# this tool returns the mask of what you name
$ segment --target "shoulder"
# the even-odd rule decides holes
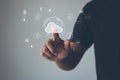
[[[99,6],[95,4],[97,3],[93,2],[95,1],[91,1],[89,2],[83,7],[83,11],[85,14],[92,15],[98,13],[100,9],[99,10]]]
[[[86,13],[92,12],[91,11],[95,6],[94,2],[92,1],[88,2],[83,8],[83,11]]]

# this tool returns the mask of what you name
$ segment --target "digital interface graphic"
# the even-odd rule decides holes
[[[44,22],[43,27],[45,28],[45,32],[48,33],[62,33],[63,31],[63,24],[62,20],[58,19],[60,18],[55,17],[51,17],[49,18]]]
[[[53,22],[49,22],[46,28],[45,27],[45,32],[48,33],[62,33],[63,30],[62,27]]]
[[[68,28],[65,28],[65,25],[68,25],[64,23],[65,19],[68,23],[72,23],[70,22],[73,21],[74,17],[74,14],[70,12],[71,13],[66,13],[66,15],[63,15],[66,17],[62,18],[55,15],[50,15],[55,12],[55,8],[54,10],[49,8],[39,7],[39,10],[34,13],[32,13],[26,9],[23,9],[22,13],[23,17],[22,22],[26,24],[24,25],[29,24],[33,24],[33,21],[35,25],[35,22],[41,23],[40,25],[39,23],[40,30],[42,27],[42,31],[39,31],[27,34],[25,35],[29,35],[24,39],[25,46],[26,44],[28,48],[33,48],[41,46],[39,44],[39,43],[43,36],[44,37],[49,37],[49,34],[54,33],[58,33],[62,35],[60,36],[64,36],[67,40],[68,39],[71,37],[72,32],[68,32],[64,30]],[[82,10],[78,11],[80,13],[83,11],[80,11]],[[45,13],[46,15],[46,16],[44,15]]]
[[[73,20],[74,17],[72,13],[69,13],[67,16],[68,21],[69,20]]]

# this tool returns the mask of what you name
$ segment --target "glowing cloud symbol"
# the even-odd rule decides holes
[[[45,27],[45,32],[48,33],[62,33],[63,29],[62,27],[53,22],[49,22],[47,25],[46,29]]]

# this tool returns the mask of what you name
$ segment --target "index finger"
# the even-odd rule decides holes
[[[54,42],[55,41],[59,39],[60,39],[60,38],[58,33],[52,33],[53,37]]]

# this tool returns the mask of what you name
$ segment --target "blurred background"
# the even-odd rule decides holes
[[[51,17],[55,19],[53,21],[59,22],[57,23],[62,26],[63,30],[60,34],[61,38],[64,39],[68,39],[72,33],[73,27],[78,16],[84,6],[90,0],[0,0],[0,80],[96,80],[95,66],[94,51],[93,46],[86,52],[81,61],[75,69],[71,71],[64,71],[60,69],[52,62],[50,62],[46,60],[40,56],[41,49],[44,44],[47,40],[47,39],[51,38],[51,34],[46,33],[45,30],[45,26],[48,21],[51,21]]]

